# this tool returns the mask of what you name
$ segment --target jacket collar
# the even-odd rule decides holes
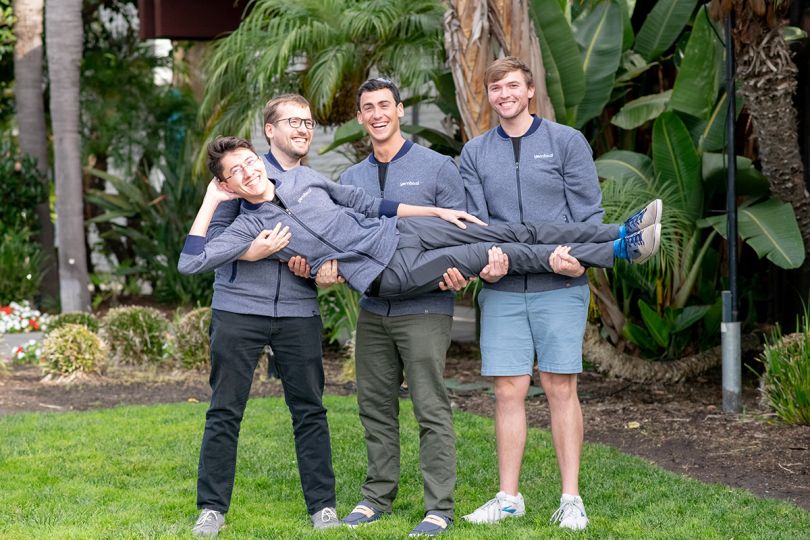
[[[393,162],[404,156],[410,149],[414,144],[412,140],[407,140],[406,138],[405,142],[395,156],[390,161]],[[379,165],[380,163],[375,157],[373,151],[369,156],[368,160],[371,164],[375,165]]]
[[[542,122],[541,118],[535,115],[532,115],[533,119],[532,123],[528,130],[520,137],[525,137],[530,135],[534,133],[540,126]],[[501,138],[508,139],[512,138],[503,130],[501,125],[499,124],[496,129],[498,134]]]

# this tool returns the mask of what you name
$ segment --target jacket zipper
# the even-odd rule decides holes
[[[277,263],[277,278],[275,295],[274,304],[274,317],[278,317],[278,309],[277,311],[279,297],[280,287],[280,283],[282,275],[282,264],[279,260]]]
[[[283,210],[304,229],[317,239],[338,253],[343,253],[347,251],[340,248],[318,234],[311,229],[294,214],[292,212],[276,191],[276,195],[283,204]],[[350,252],[358,254],[367,258],[380,266],[385,267],[385,264],[373,257],[367,254],[354,250],[347,250]]]
[[[520,223],[524,223],[524,214],[522,202],[522,194],[520,178],[519,146],[521,143],[521,139],[518,139],[517,146],[513,141],[513,153],[515,161],[515,168],[516,184],[519,209],[519,219]],[[523,278],[524,280],[524,293],[528,291],[528,275],[524,274]]]

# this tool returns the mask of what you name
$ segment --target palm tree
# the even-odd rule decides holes
[[[15,0],[13,7],[16,21],[14,29],[16,41],[14,55],[15,99],[17,124],[19,131],[19,144],[22,154],[30,156],[36,160],[38,169],[46,187],[45,192],[50,194],[50,187],[48,179],[48,148],[44,106],[42,60],[43,0]],[[40,225],[38,240],[47,259],[43,288],[45,295],[54,298],[58,297],[58,275],[54,245],[54,228],[50,216],[49,203],[47,199],[36,207]]]
[[[439,0],[300,0],[296,2],[285,0],[256,0],[237,30],[215,44],[213,52],[207,63],[208,77],[201,113],[207,120],[207,133],[229,133],[248,134],[265,101],[275,94],[286,91],[299,92],[311,101],[315,119],[321,124],[338,125],[356,117],[355,94],[360,85],[372,73],[396,77],[400,86],[417,90],[424,88],[441,64],[441,18],[444,8]]]
[[[47,55],[51,87],[50,92],[50,105],[55,153],[56,206],[58,229],[60,298],[62,311],[88,311],[90,307],[83,212],[83,194],[81,164],[81,141],[79,127],[80,105],[80,65],[82,54],[83,29],[82,22],[82,0],[46,0],[46,35]]]
[[[493,40],[504,54],[518,57],[528,64],[533,71],[536,93],[531,108],[541,116],[554,120],[555,114],[548,95],[545,80],[546,76],[537,35],[530,17],[527,0],[449,0],[444,18],[445,48],[456,89],[456,98],[466,139],[474,137],[494,126],[495,119],[487,101],[484,73],[487,67],[495,58],[492,46]]]
[[[782,31],[785,24],[784,18],[790,5],[790,0],[740,0],[724,1],[712,0],[711,13],[717,20],[733,14],[735,22],[733,33],[737,64],[737,74],[742,83],[741,91],[751,118],[758,144],[759,156],[763,172],[768,179],[774,195],[793,206],[806,247],[810,252],[810,197],[805,186],[804,171],[798,140],[797,115],[793,102],[797,81],[797,69]]]

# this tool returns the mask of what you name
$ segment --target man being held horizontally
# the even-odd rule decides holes
[[[265,258],[279,248],[279,230],[260,230],[245,255],[224,262],[216,270],[212,303],[211,344],[211,404],[207,413],[198,471],[197,505],[201,512],[193,531],[197,536],[215,536],[224,524],[224,514],[228,511],[234,482],[239,429],[258,359],[266,344],[273,347],[276,366],[292,418],[298,468],[305,501],[315,529],[339,525],[335,509],[335,482],[331,459],[330,437],[322,397],[324,385],[321,344],[322,330],[315,288],[311,281],[294,276],[285,262]],[[264,110],[265,134],[271,150],[255,163],[274,176],[299,166],[301,160],[308,152],[314,127],[308,102],[302,96],[289,94],[270,100]],[[209,240],[218,237],[239,215],[241,200],[234,199],[218,205],[207,233]]]
[[[525,401],[536,354],[543,388],[549,402],[552,436],[561,475],[562,493],[559,507],[552,517],[562,528],[585,529],[588,521],[579,490],[580,457],[583,439],[583,419],[577,395],[577,374],[582,371],[582,343],[589,302],[589,290],[583,267],[574,260],[562,275],[549,273],[505,276],[494,284],[486,283],[480,294],[482,374],[495,377],[495,424],[500,482],[500,489],[495,497],[464,518],[475,523],[489,523],[525,514],[525,504],[518,485],[526,438]],[[579,131],[529,114],[528,105],[535,92],[531,70],[516,57],[497,59],[485,73],[489,104],[499,117],[499,126],[468,142],[462,151],[460,168],[467,192],[467,211],[492,224],[509,222],[602,223],[601,193],[590,146]],[[650,211],[660,214],[660,205],[652,205],[633,218],[646,220]]]
[[[352,527],[373,522],[391,511],[398,489],[400,472],[399,387],[407,379],[415,416],[420,428],[420,466],[424,487],[425,518],[410,533],[437,535],[449,527],[453,519],[456,466],[452,412],[443,377],[447,349],[450,344],[454,297],[453,293],[437,291],[412,298],[395,300],[362,296],[356,333],[356,374],[359,415],[364,428],[368,462],[367,474],[361,490],[363,498],[342,522]],[[368,158],[346,170],[340,177],[340,184],[360,187],[368,193],[409,204],[464,209],[466,203],[462,180],[452,159],[404,138],[399,130],[404,111],[397,86],[387,79],[373,78],[360,85],[357,101],[357,119],[369,135],[373,150]]]
[[[216,177],[209,185],[180,257],[178,267],[182,273],[205,272],[243,254],[260,231],[285,224],[279,232],[283,247],[271,257],[283,260],[296,255],[306,256],[316,273],[327,261],[338,260],[341,275],[352,288],[374,296],[394,298],[416,296],[436,289],[447,268],[457,268],[464,275],[478,274],[488,263],[490,249],[497,244],[508,256],[514,273],[549,272],[552,254],[562,251],[591,266],[611,267],[615,257],[642,263],[657,251],[660,238],[660,201],[655,201],[642,211],[644,219],[631,218],[623,224],[535,223],[485,226],[468,213],[456,210],[408,205],[369,196],[362,189],[336,184],[304,166],[269,180],[265,167],[257,165],[259,159],[249,142],[235,137],[222,137],[209,144],[209,167]],[[219,203],[236,197],[245,198],[241,215],[219,236],[207,242],[205,237],[211,218]],[[569,246],[559,245],[573,240]]]

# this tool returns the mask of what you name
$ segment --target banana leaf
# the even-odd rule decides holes
[[[738,232],[745,242],[752,247],[760,258],[765,257],[780,268],[791,269],[800,267],[805,260],[805,249],[795,214],[791,205],[774,198],[770,198],[761,203],[744,205],[738,208]],[[725,238],[727,238],[727,218],[726,214],[703,219],[697,223],[701,226],[710,226]]]
[[[560,91],[565,98],[565,109],[571,109],[581,102],[585,93],[586,84],[580,52],[570,25],[566,18],[563,8],[556,2],[549,2],[545,0],[532,0],[529,5],[531,16],[541,37],[548,46],[548,51],[559,74]],[[566,116],[557,114],[557,121],[561,123]],[[543,53],[544,64],[546,61],[546,51],[544,46]],[[549,94],[558,90],[549,89]]]
[[[735,188],[737,196],[748,196],[757,198],[769,195],[770,191],[770,185],[766,177],[754,167],[750,159],[743,156],[736,156],[737,175],[736,176]],[[727,189],[727,164],[725,154],[705,152],[702,156],[702,173],[704,185],[707,193],[724,193]]]
[[[647,185],[652,184],[653,174],[653,165],[651,159],[646,155],[634,152],[622,150],[613,150],[604,154],[595,161],[596,168],[599,177],[618,181],[636,179],[642,180]]]
[[[672,90],[667,91],[642,97],[626,103],[618,113],[611,119],[611,123],[627,130],[636,128],[657,117],[666,110],[671,96]]]
[[[586,91],[582,101],[573,109],[574,125],[579,129],[589,120],[599,115],[610,98],[622,53],[622,44],[624,23],[623,18],[623,10],[616,0],[607,0],[600,3],[591,11],[583,13],[574,23],[574,34],[581,51],[582,66],[585,73]]]
[[[656,59],[670,47],[681,33],[688,22],[698,0],[667,0],[656,4],[650,12],[640,29],[635,40],[634,49],[648,61]]]
[[[689,38],[684,56],[681,62],[670,102],[670,108],[703,119],[708,118],[714,106],[719,87],[720,69],[722,53],[705,7],[701,7],[697,14],[692,32]]]
[[[664,201],[669,204],[677,202],[684,213],[696,221],[702,214],[703,207],[703,190],[701,178],[701,163],[699,155],[688,130],[682,120],[672,110],[663,113],[657,118],[653,127],[653,136],[652,147],[653,161],[658,181],[662,185],[674,186],[676,190],[676,201]]]

